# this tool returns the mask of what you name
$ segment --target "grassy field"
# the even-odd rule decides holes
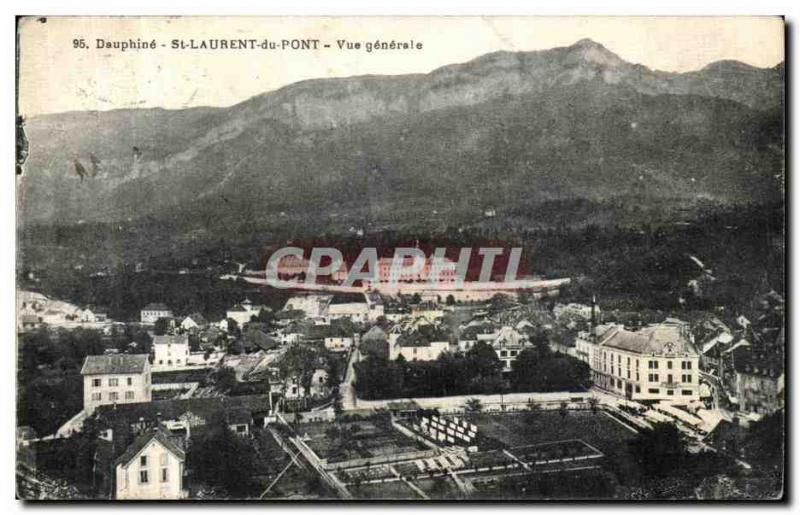
[[[498,440],[510,449],[551,442],[570,440],[581,440],[598,449],[616,463],[622,474],[635,474],[635,467],[628,449],[628,443],[635,434],[602,411],[595,413],[588,411],[568,411],[565,417],[553,410],[502,415],[482,414],[474,417],[474,422],[478,427],[479,434]]]
[[[390,427],[370,421],[359,421],[336,426],[342,431],[343,436],[333,436],[327,433],[335,427],[327,423],[309,423],[297,425],[297,432],[305,438],[308,445],[321,459],[326,459],[331,463],[357,459],[377,458],[388,455],[394,455],[416,451],[420,449],[420,445],[415,441]]]

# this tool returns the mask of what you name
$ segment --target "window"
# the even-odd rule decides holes
[[[694,395],[693,394],[692,390],[681,390],[681,395],[688,396]]]
[[[668,369],[672,369],[673,362],[671,361],[667,361],[667,367]]]
[[[507,357],[507,351],[505,350],[501,350],[500,353],[500,357]]]
[[[91,396],[91,400],[94,401],[98,401],[102,400],[102,394],[99,392],[95,393],[92,393]]]
[[[119,392],[110,392],[109,395],[109,400],[112,401],[117,401],[119,396],[118,393]]]
[[[132,391],[126,391],[125,394],[125,399],[128,400],[133,400],[134,398],[134,392]]]
[[[651,373],[652,374],[648,374],[648,381],[651,382],[658,382],[659,380],[659,376],[660,375]]]
[[[672,396],[674,395],[674,390],[667,390],[667,395]]]
[[[168,480],[168,469],[166,468],[162,468],[161,471],[161,482],[167,482]]]
[[[102,382],[103,381],[99,378],[94,378],[96,379],[92,379],[92,386],[95,387],[100,387]]]
[[[140,484],[145,484],[149,483],[148,471],[146,470],[141,470],[139,474],[139,480]]]
[[[672,384],[673,382],[673,376],[672,374],[668,374],[667,377],[667,383]]]
[[[142,467],[146,467],[148,464],[148,459],[146,455],[142,455],[140,458],[140,466]]]
[[[110,378],[109,381],[109,385],[110,387],[114,387],[118,386],[119,382],[118,378]]]
[[[691,383],[692,381],[692,375],[690,374],[683,374],[682,377],[682,382],[687,383]]]
[[[163,360],[159,360],[159,365],[163,365]]]
[[[132,387],[133,381],[132,377],[127,377],[127,385]]]
[[[648,388],[648,393],[653,394],[658,394],[660,393],[660,389],[656,388],[650,388],[649,390]]]
[[[648,368],[651,369],[657,369],[658,367],[658,361],[652,360],[650,361],[648,361]]]
[[[692,370],[692,363],[691,361],[687,361],[686,363],[685,361],[686,366],[686,370]]]
[[[242,434],[247,432],[247,426],[248,425],[240,424],[236,426],[236,432]]]
[[[641,387],[637,385],[636,387],[635,385],[635,392],[637,393],[641,393]]]

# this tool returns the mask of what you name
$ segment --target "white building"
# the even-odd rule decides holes
[[[491,346],[495,351],[499,360],[502,362],[504,371],[510,371],[513,363],[521,352],[526,348],[531,346],[528,337],[518,332],[515,328],[508,326],[504,326],[496,331],[484,333],[479,332],[461,339],[459,339],[458,346],[462,353],[468,351],[475,346],[478,342],[483,342]]]
[[[200,329],[206,327],[208,323],[205,318],[200,313],[194,313],[189,315],[182,320],[180,326],[184,331],[187,331],[195,329]]]
[[[87,356],[81,370],[84,386],[84,412],[91,414],[99,405],[145,402],[151,402],[151,383],[149,355],[117,354],[115,355]]]
[[[370,308],[366,302],[348,302],[346,303],[331,303],[328,308],[328,315],[331,320],[345,318],[357,323],[364,323],[370,320]]]
[[[665,401],[675,404],[686,404],[699,399],[699,356],[689,340],[687,324],[673,320],[669,320],[663,323],[652,325],[638,331],[629,331],[618,325],[607,325],[596,327],[594,334],[582,334],[576,341],[576,356],[590,365],[595,385],[621,396],[638,401]]]
[[[333,296],[328,295],[307,294],[309,295],[299,295],[289,298],[283,308],[284,311],[293,311],[298,310],[305,312],[305,317],[311,320],[318,325],[325,325],[330,323],[329,307]]]
[[[162,318],[172,318],[173,316],[172,310],[162,303],[151,303],[142,308],[140,315],[140,319],[142,324],[153,324],[158,320]]]
[[[187,365],[190,353],[188,335],[184,334],[180,335],[156,335],[153,340],[154,358],[154,365],[160,367],[181,367]]]
[[[245,324],[250,322],[254,316],[258,317],[263,306],[253,304],[249,299],[246,299],[239,304],[238,304],[227,310],[226,318],[234,319],[240,328]]]
[[[115,476],[116,480],[115,497],[120,500],[146,500],[183,499],[188,495],[183,486],[183,479],[185,463],[185,453],[176,442],[161,429],[149,430],[137,438],[126,451],[115,462]]]

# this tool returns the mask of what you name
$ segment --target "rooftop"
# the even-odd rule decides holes
[[[151,441],[155,439],[172,453],[182,459],[184,459],[185,455],[183,450],[178,445],[165,431],[158,427],[147,431],[136,438],[130,446],[126,449],[124,453],[115,460],[115,465],[126,464],[135,458],[138,453],[148,445]]]
[[[153,345],[181,345],[188,344],[188,335],[183,334],[181,335],[155,335],[153,339]]]
[[[603,326],[599,327],[599,345],[609,347],[645,355],[695,355],[696,353],[682,333],[679,325],[669,324],[655,324],[636,331],[629,331],[618,325]]]
[[[144,354],[137,355],[129,354],[116,354],[114,355],[97,355],[87,356],[81,370],[81,375],[116,374],[138,374],[143,372],[148,362],[148,355]]]

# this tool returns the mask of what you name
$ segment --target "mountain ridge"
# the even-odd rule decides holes
[[[284,210],[283,201],[300,206],[304,198],[325,199],[326,192],[351,201],[347,185],[372,181],[375,201],[393,201],[410,191],[423,195],[412,182],[438,170],[454,184],[443,184],[451,194],[470,195],[460,182],[481,180],[507,166],[510,181],[522,184],[531,180],[568,184],[585,175],[582,168],[615,159],[622,170],[656,166],[659,162],[627,151],[621,141],[641,147],[641,152],[662,155],[677,183],[664,182],[665,195],[688,190],[677,164],[693,169],[692,158],[714,167],[735,167],[729,185],[712,178],[704,194],[741,201],[743,180],[767,180],[782,155],[782,143],[764,132],[779,123],[774,119],[783,101],[783,70],[776,68],[745,68],[723,64],[681,74],[653,71],[641,65],[628,63],[595,41],[582,40],[571,46],[530,52],[497,52],[421,74],[311,79],[266,92],[227,108],[152,109],[81,112],[32,118],[26,123],[31,152],[18,188],[22,221],[74,223],[80,220],[119,220],[151,214],[156,216],[211,197],[233,203],[246,219],[255,210]],[[629,131],[639,113],[624,104],[632,102],[659,138],[671,140],[673,154],[696,145],[686,157],[668,154]],[[768,162],[768,169],[755,176],[736,161],[745,156],[754,163]],[[486,107],[505,113],[517,129],[510,134]],[[618,179],[608,170],[597,190],[619,189]],[[581,112],[598,134],[582,133],[573,114]],[[676,129],[697,133],[706,146],[681,138]],[[592,141],[608,139],[607,147],[627,156],[623,161]],[[648,109],[674,120],[674,128],[648,113]],[[416,141],[405,149],[395,156],[400,138]],[[520,119],[508,106],[520,104],[528,117]],[[74,172],[79,161],[92,177],[81,178]],[[535,99],[545,97],[560,105],[549,106]],[[741,132],[754,135],[752,142],[735,135]],[[378,180],[364,170],[381,169]],[[563,191],[586,191],[574,183]],[[547,123],[551,131],[532,128],[539,123]],[[421,141],[414,140],[414,130],[425,133]],[[583,147],[568,153],[577,141]],[[627,130],[619,112],[629,119]],[[729,138],[720,142],[716,130]],[[536,139],[523,142],[521,133]],[[558,157],[530,153],[531,149]],[[503,163],[504,151],[512,160]]]

